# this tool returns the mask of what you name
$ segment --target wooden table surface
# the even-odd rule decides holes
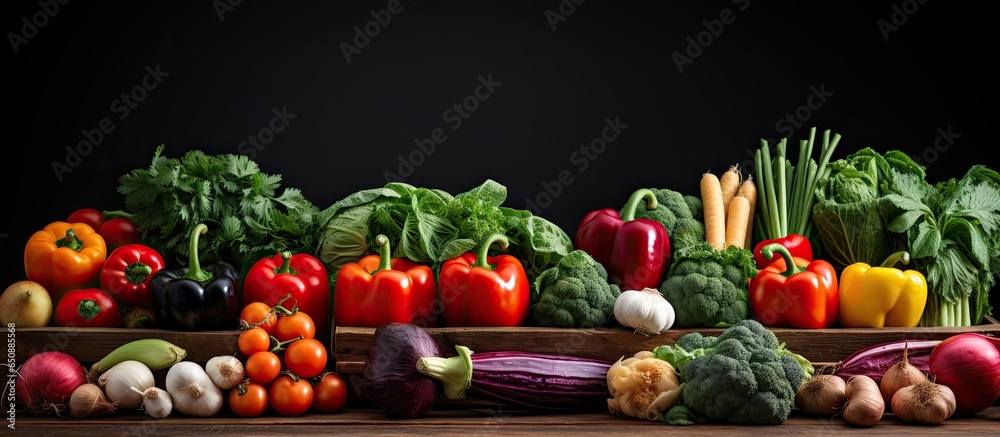
[[[888,413],[876,426],[868,428],[854,428],[839,418],[810,417],[794,414],[785,424],[774,426],[700,425],[677,427],[599,412],[555,415],[542,415],[499,408],[467,409],[436,409],[424,418],[408,420],[392,420],[373,409],[345,409],[333,414],[310,414],[298,417],[282,417],[271,415],[253,418],[240,418],[224,413],[212,418],[194,418],[173,416],[160,420],[154,420],[138,413],[121,414],[113,417],[83,419],[31,416],[17,416],[15,435],[46,436],[70,436],[89,435],[112,436],[205,435],[220,436],[335,435],[426,435],[457,434],[469,436],[520,435],[524,436],[593,434],[612,435],[665,435],[706,436],[763,435],[769,437],[791,435],[827,436],[833,435],[896,436],[941,436],[1000,435],[1000,405],[996,405],[972,417],[952,417],[942,425],[932,426],[902,423]]]

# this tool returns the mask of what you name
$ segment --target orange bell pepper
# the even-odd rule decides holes
[[[24,254],[24,265],[27,278],[42,285],[50,295],[53,303],[57,303],[63,295],[74,289],[99,287],[99,277],[107,256],[105,240],[90,226],[83,223],[72,223],[57,221],[34,233],[27,242]]]

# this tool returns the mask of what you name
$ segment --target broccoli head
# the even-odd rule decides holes
[[[675,326],[682,328],[698,326],[721,327],[730,326],[748,317],[749,306],[747,289],[748,279],[753,277],[757,272],[751,251],[731,246],[721,250],[716,250],[705,241],[681,249],[677,252],[660,290],[666,300],[675,307]]]
[[[677,368],[684,386],[680,401],[681,411],[663,413],[662,420],[679,425],[710,421],[744,424],[781,424],[789,417],[795,400],[795,394],[802,382],[812,375],[814,369],[805,358],[785,349],[772,332],[755,320],[746,319],[728,328],[716,338],[695,333],[686,334],[677,340],[673,346],[661,346],[654,349],[654,356],[666,360]],[[694,350],[684,348],[699,346]]]
[[[615,302],[620,294],[620,289],[617,285],[609,283],[606,269],[583,250],[574,250],[559,260],[555,266],[545,270],[537,277],[532,286],[533,314],[537,325],[570,328],[603,326],[609,323],[613,315]]]
[[[661,188],[651,188],[658,205],[653,210],[642,207],[636,208],[634,217],[654,220],[662,224],[667,232],[671,245],[671,251],[674,252],[679,249],[705,240],[705,229],[700,217],[703,213],[700,199],[689,195],[685,196],[673,190]]]

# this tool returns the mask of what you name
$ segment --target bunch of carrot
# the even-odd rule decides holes
[[[709,171],[704,173],[700,182],[700,192],[703,204],[706,241],[716,249],[724,249],[731,246],[745,249],[750,247],[757,196],[757,189],[750,174],[744,179],[738,165],[733,165],[719,177]]]

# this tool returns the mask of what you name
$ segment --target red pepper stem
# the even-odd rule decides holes
[[[640,202],[645,201],[647,209],[651,210],[656,208],[658,205],[655,195],[651,190],[643,188],[634,192],[630,197],[622,213],[622,221],[630,221],[635,219],[635,213]]]
[[[376,270],[370,273],[374,274],[376,272],[386,270],[391,270],[391,248],[387,236],[380,234],[376,236],[375,243],[379,249],[379,264]]]
[[[906,251],[900,251],[890,255],[885,259],[881,265],[881,267],[893,267],[896,263],[900,263],[905,265],[909,263],[910,257],[909,253]]]
[[[125,277],[131,284],[140,284],[153,273],[150,266],[141,262],[136,262],[127,266],[125,270]]]
[[[794,274],[807,270],[804,268],[799,268],[795,263],[794,259],[786,247],[782,244],[774,243],[775,244],[770,244],[763,247],[761,252],[765,260],[766,259],[771,259],[776,252],[781,255],[785,262],[785,271],[781,273],[787,278],[793,276]]]
[[[101,310],[100,305],[96,301],[89,299],[82,299],[78,305],[78,313],[83,319],[88,320],[92,319],[98,315]]]
[[[280,254],[282,258],[282,265],[274,270],[274,274],[296,274],[297,272],[290,267],[290,261],[293,254],[289,251],[284,251]]]
[[[130,213],[120,210],[113,211],[105,211],[102,213],[104,217],[105,221],[109,220],[113,218],[124,218],[134,222],[134,215]]]
[[[66,247],[78,252],[83,249],[83,242],[76,236],[75,231],[71,228],[67,229],[64,237],[56,241],[56,246],[61,248]]]
[[[212,278],[212,274],[202,269],[200,265],[198,254],[199,235],[207,233],[207,225],[202,223],[197,225],[192,232],[189,241],[189,269],[184,278],[194,280],[200,282],[205,282]]]
[[[502,250],[507,248],[509,244],[508,238],[502,234],[494,234],[487,238],[483,245],[479,249],[477,256],[477,260],[473,267],[480,267],[487,268],[492,270],[493,268],[488,262],[488,252],[493,243],[499,243],[500,249]]]

